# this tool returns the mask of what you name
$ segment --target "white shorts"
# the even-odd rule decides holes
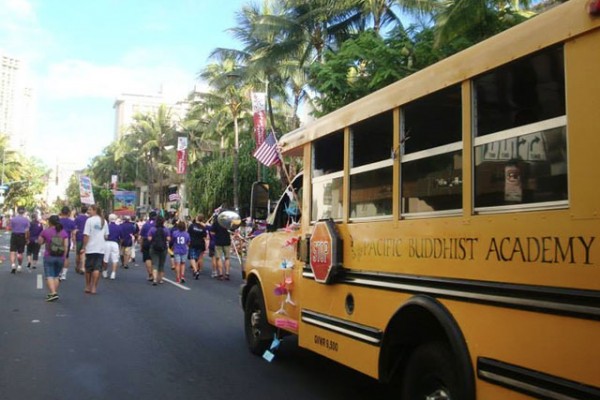
[[[111,241],[106,241],[105,244],[104,256],[103,260],[105,264],[110,262],[114,263],[118,263],[120,258],[119,246],[118,243]]]

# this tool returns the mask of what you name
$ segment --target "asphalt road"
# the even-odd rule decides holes
[[[238,298],[239,287],[242,282],[238,262],[233,263],[231,281],[218,281],[210,278],[206,266],[199,280],[189,280],[184,287],[168,283],[152,287],[146,280],[145,269],[140,265],[118,272],[116,280],[101,280],[97,295],[84,294],[83,277],[70,271],[67,280],[59,288],[60,300],[46,304],[41,265],[35,270],[12,275],[8,258],[8,233],[0,230],[0,254],[6,258],[0,265],[0,400],[39,399],[49,400],[92,399],[279,399],[382,399],[382,389],[374,380],[298,347],[294,337],[286,337],[271,364],[247,351],[243,334],[243,317]],[[173,280],[170,269],[166,276]]]

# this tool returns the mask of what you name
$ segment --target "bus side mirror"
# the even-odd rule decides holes
[[[254,182],[252,185],[251,196],[250,215],[253,220],[266,220],[269,214],[270,210],[269,189],[269,185],[264,182]]]

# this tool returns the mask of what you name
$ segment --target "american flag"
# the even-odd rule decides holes
[[[179,194],[177,193],[171,193],[173,194],[169,194],[169,200],[170,202],[177,201],[181,200],[181,198]]]
[[[279,152],[277,146],[277,141],[273,132],[270,132],[263,143],[254,151],[253,156],[261,163],[268,167],[280,162]]]

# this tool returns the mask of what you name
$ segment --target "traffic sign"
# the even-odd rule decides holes
[[[332,279],[337,273],[342,266],[342,240],[338,233],[335,225],[333,221],[331,219],[316,222],[310,241],[310,265],[317,282],[326,284],[331,282]]]

